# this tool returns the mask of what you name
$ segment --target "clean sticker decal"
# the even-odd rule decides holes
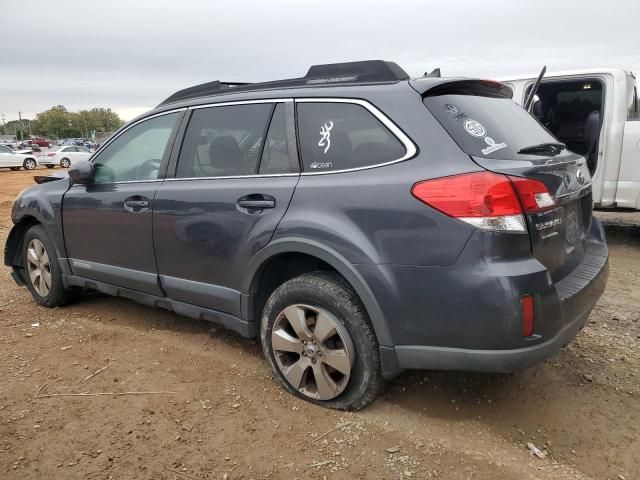
[[[484,140],[488,147],[481,150],[484,155],[487,155],[496,151],[507,147],[507,143],[496,143],[494,139],[491,137],[487,136]]]
[[[480,138],[486,136],[486,131],[484,126],[479,122],[473,119],[469,119],[464,122],[463,126],[467,133],[472,136]]]
[[[321,127],[319,132],[321,137],[318,143],[318,147],[325,147],[323,153],[326,154],[330,147],[331,143],[331,136],[330,132],[334,125],[332,121],[329,121],[327,124],[325,121],[324,126]]]

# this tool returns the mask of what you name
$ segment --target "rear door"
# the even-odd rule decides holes
[[[193,109],[181,148],[174,161],[174,177],[164,181],[156,195],[154,211],[154,240],[161,283],[168,296],[172,299],[239,316],[241,283],[245,269],[252,257],[267,244],[288,206],[299,177],[299,171],[293,127],[293,112],[292,101],[280,101],[213,106]]]
[[[549,270],[554,280],[559,280],[572,270],[584,257],[591,222],[592,204],[591,178],[584,158],[558,145],[559,141],[554,137],[531,115],[499,91],[499,87],[492,93],[485,83],[478,91],[468,84],[463,91],[442,89],[434,95],[427,94],[423,102],[463,150],[478,164],[488,170],[513,176],[537,179],[544,183],[557,204],[556,208],[528,215],[527,218],[534,256]]]

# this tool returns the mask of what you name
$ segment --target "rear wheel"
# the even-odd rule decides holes
[[[41,305],[49,307],[54,307],[64,305],[70,302],[77,295],[77,289],[65,289],[62,278],[62,274],[55,249],[44,228],[40,225],[35,225],[26,232],[23,244],[23,262],[25,274],[25,282],[35,301]]]
[[[23,167],[27,170],[32,170],[36,168],[37,164],[35,160],[30,158],[27,159],[23,161]]]
[[[68,168],[70,165],[70,160],[67,158],[62,158],[60,162],[60,166],[64,168]]]
[[[358,297],[349,284],[338,274],[331,272],[314,272],[291,279],[279,287],[270,297],[265,307],[261,323],[261,341],[266,358],[279,381],[289,392],[299,397],[322,406],[342,410],[359,410],[372,402],[383,387],[378,344],[374,332],[364,308]]]

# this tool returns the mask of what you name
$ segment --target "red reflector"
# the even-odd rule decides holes
[[[534,334],[534,303],[532,295],[524,295],[521,300],[522,315],[523,329],[523,336],[528,337]]]
[[[55,153],[51,152],[52,153],[48,153],[47,156],[47,157],[51,157],[55,156]]]
[[[494,217],[521,214],[522,209],[511,181],[506,176],[488,172],[477,172],[423,181],[415,184],[411,191],[416,198],[450,216],[455,217]]]
[[[536,212],[555,207],[556,203],[543,182],[537,180],[519,177],[509,177],[513,183],[517,191],[523,206],[526,212],[531,213]]]

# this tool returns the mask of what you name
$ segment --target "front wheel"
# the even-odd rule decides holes
[[[279,382],[292,394],[319,405],[340,410],[359,410],[373,401],[383,387],[378,343],[365,309],[352,287],[338,273],[321,271],[302,275],[286,282],[273,292],[266,304],[261,321],[261,340],[265,356]]]
[[[37,164],[35,160],[30,158],[29,158],[24,161],[23,166],[26,170],[33,170],[36,168]]]
[[[62,278],[62,273],[58,262],[58,258],[53,244],[43,227],[39,225],[35,225],[26,232],[23,244],[23,259],[25,283],[37,303],[44,306],[53,307],[64,305],[70,302],[76,295],[78,289],[65,289]]]
[[[60,166],[64,168],[68,168],[70,165],[70,160],[67,158],[62,158],[60,162]]]

